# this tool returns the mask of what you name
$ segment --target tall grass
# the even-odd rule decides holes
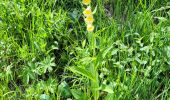
[[[83,6],[80,0],[1,0],[0,3],[0,99],[4,100],[19,99],[26,99],[30,100],[34,99],[57,100],[73,99],[80,100],[117,100],[121,99],[126,100],[136,99],[153,100],[168,100],[170,97],[170,45],[170,2],[167,0],[113,0],[92,0],[91,8],[96,11],[94,15],[95,21],[94,23],[95,29],[93,33],[88,33],[83,18]]]

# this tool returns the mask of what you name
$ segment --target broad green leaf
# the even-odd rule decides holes
[[[58,87],[58,89],[62,96],[69,97],[71,96],[71,92],[69,87],[67,83],[65,81],[61,83]]]
[[[104,91],[108,93],[115,93],[113,91],[113,87],[109,85],[105,85],[103,84],[100,88],[100,90]]]
[[[73,72],[73,73],[77,73],[82,75],[94,81],[96,81],[95,78],[91,72],[87,70],[80,67],[75,67],[77,66],[73,67],[69,67],[69,70]]]
[[[41,94],[40,96],[40,100],[50,100],[50,97],[49,96],[45,94]]]
[[[114,95],[113,93],[111,93],[107,94],[107,96],[103,99],[106,100],[115,100]]]
[[[95,60],[97,58],[93,57],[85,57],[80,60],[82,63],[83,64],[88,64]]]
[[[83,93],[79,90],[72,89],[71,92],[75,99],[77,99],[81,98],[82,94]]]
[[[119,49],[113,49],[111,53],[113,55],[117,54],[118,50]]]
[[[72,89],[71,92],[75,99],[78,100],[89,100],[89,96],[88,98],[81,90]]]

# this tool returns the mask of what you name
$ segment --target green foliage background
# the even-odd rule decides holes
[[[95,99],[106,100],[133,100],[131,99],[144,100],[170,100],[170,16],[170,4],[169,0],[92,0],[92,9],[97,8],[94,15],[95,21],[94,23],[95,29],[94,33],[87,33],[82,13],[84,7],[81,2],[81,0],[0,0],[0,99],[5,100],[18,99],[35,100],[39,99],[44,100],[91,100]]]

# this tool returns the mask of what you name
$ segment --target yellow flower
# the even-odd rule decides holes
[[[94,28],[95,27],[91,24],[87,24],[87,31],[89,32],[93,32]]]
[[[92,13],[90,6],[86,8],[83,12],[83,13],[85,16],[89,16],[93,14]]]
[[[81,2],[85,5],[89,5],[91,2],[91,0],[84,0]]]
[[[88,16],[85,18],[85,22],[88,24],[92,24],[94,20],[93,16],[91,14],[90,16]]]

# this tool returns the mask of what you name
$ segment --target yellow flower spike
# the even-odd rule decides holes
[[[93,32],[94,28],[95,27],[91,24],[87,24],[87,31],[89,32]]]
[[[84,0],[81,2],[85,5],[89,5],[91,2],[91,0]]]
[[[92,15],[92,12],[90,6],[86,8],[83,12],[84,16],[88,16]]]
[[[85,22],[88,24],[92,24],[94,20],[93,16],[91,14],[90,16],[88,16],[85,18]]]

